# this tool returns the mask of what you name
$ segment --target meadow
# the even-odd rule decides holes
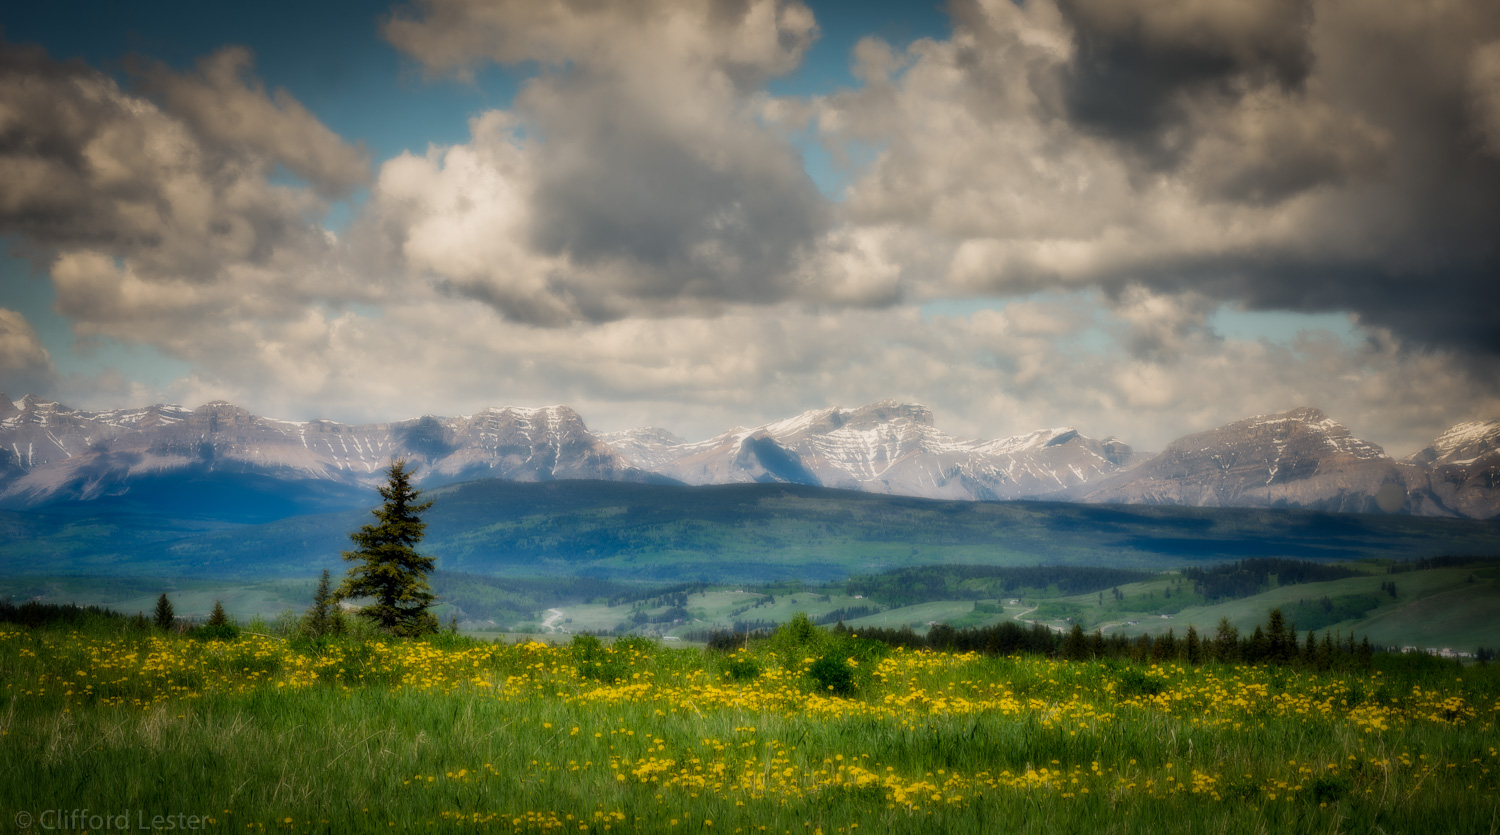
[[[243,634],[236,641],[202,640],[108,618],[82,618],[71,624],[0,626],[0,755],[8,765],[0,790],[5,826],[39,831],[77,809],[185,828],[190,819],[213,831],[363,832],[384,829],[605,832],[1032,832],[1489,831],[1496,826],[1500,788],[1500,678],[1495,669],[1421,657],[1377,656],[1373,667],[1319,672],[1275,666],[1144,664],[903,651],[805,624],[727,652],[664,647],[647,640],[487,643],[449,634],[402,642],[369,636],[314,640]]]

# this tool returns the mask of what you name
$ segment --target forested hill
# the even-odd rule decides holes
[[[479,574],[587,576],[656,581],[751,582],[776,579],[833,580],[909,566],[945,563],[1000,566],[1095,565],[1154,570],[1256,557],[1334,560],[1373,557],[1406,559],[1448,554],[1492,554],[1500,550],[1500,525],[1494,522],[1300,511],[930,500],[781,484],[744,484],[698,487],[593,481],[522,483],[487,480],[443,487],[424,494],[434,502],[423,547],[445,570]],[[222,577],[312,576],[325,567],[340,569],[339,552],[348,546],[347,533],[370,518],[362,510],[203,530],[203,526],[129,517],[55,517],[24,513],[3,513],[0,528],[14,535],[0,538],[0,570],[7,574],[90,574]]]

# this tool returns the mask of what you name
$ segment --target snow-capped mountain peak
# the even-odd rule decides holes
[[[1429,446],[1407,460],[1431,466],[1470,466],[1500,451],[1500,419],[1465,422],[1457,424],[1440,434]]]
[[[986,442],[979,448],[994,454],[1011,454],[1063,444],[1079,436],[1077,430],[1071,427],[1054,428],[1037,430],[1032,432],[1007,438]]]
[[[832,407],[807,411],[793,417],[728,432],[703,442],[676,444],[648,441],[639,434],[623,433],[605,438],[636,464],[692,484],[785,479],[846,489],[942,498],[992,499],[1059,494],[1127,465],[1133,457],[1128,447],[1117,442],[1109,449],[1067,427],[1043,430],[997,441],[958,439],[935,427],[932,410],[921,404],[888,400],[853,408]]]
[[[170,405],[99,412],[76,410],[27,396],[20,411],[0,419],[0,498],[32,504],[59,499],[86,499],[124,489],[139,474],[190,471],[258,472],[288,479],[338,482],[352,487],[376,482],[392,457],[404,457],[416,465],[420,480],[428,482],[490,477],[527,481],[561,478],[599,478],[641,481],[651,479],[589,433],[581,418],[566,405],[540,408],[498,407],[469,418],[421,418],[389,424],[347,425],[328,420],[294,421],[261,417],[233,404],[219,400],[191,409]]]
[[[992,440],[956,438],[939,429],[926,405],[890,400],[853,408],[827,407],[690,443],[663,429],[647,428],[595,435],[570,406],[497,406],[459,417],[426,416],[391,423],[350,425],[328,420],[293,421],[263,417],[221,400],[191,409],[169,404],[103,411],[77,410],[31,394],[17,401],[0,394],[0,502],[20,507],[128,493],[139,479],[224,473],[335,484],[359,491],[378,481],[392,456],[408,458],[426,484],[481,478],[527,481],[581,478],[639,481],[669,478],[695,485],[764,481],[936,498],[988,500],[1022,498],[1231,506],[1283,506],[1376,512],[1375,496],[1395,484],[1406,493],[1406,512],[1489,518],[1500,509],[1500,420],[1460,423],[1441,434],[1427,449],[1399,463],[1316,408],[1304,408],[1249,418],[1178,439],[1157,456],[1143,456],[1113,437],[1097,441],[1064,424]]]

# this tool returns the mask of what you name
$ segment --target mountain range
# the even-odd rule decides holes
[[[190,409],[168,405],[113,411],[82,411],[29,395],[16,403],[0,393],[0,506],[15,509],[113,509],[187,516],[195,505],[240,508],[245,522],[369,503],[370,490],[393,455],[410,460],[427,486],[477,480],[538,481],[577,479],[669,484],[789,483],[906,496],[967,500],[1028,499],[1217,507],[1280,507],[1349,512],[1389,512],[1484,519],[1500,516],[1500,420],[1458,424],[1413,456],[1398,461],[1315,408],[1250,418],[1174,441],[1158,454],[1143,454],[1116,438],[1090,439],[1070,427],[1044,429],[997,440],[961,440],[936,429],[931,411],[922,405],[886,401],[852,409],[829,408],[691,443],[657,427],[596,435],[568,406],[493,408],[471,415],[361,425],[268,419],[221,401]]]

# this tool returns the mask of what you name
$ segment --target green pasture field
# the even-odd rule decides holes
[[[0,626],[0,757],[8,764],[0,789],[0,825],[19,832],[104,830],[124,818],[131,831],[183,829],[332,833],[385,831],[797,833],[1066,832],[1485,832],[1498,820],[1500,670],[1428,659],[1378,658],[1377,669],[1321,673],[1266,667],[1153,665],[883,651],[818,632],[798,644],[779,637],[728,656],[626,640],[604,648],[484,643],[446,636],[426,641],[302,643],[248,636],[234,642],[203,641],[111,623],[76,628]],[[847,696],[827,692],[812,670],[826,657],[858,671]]]

